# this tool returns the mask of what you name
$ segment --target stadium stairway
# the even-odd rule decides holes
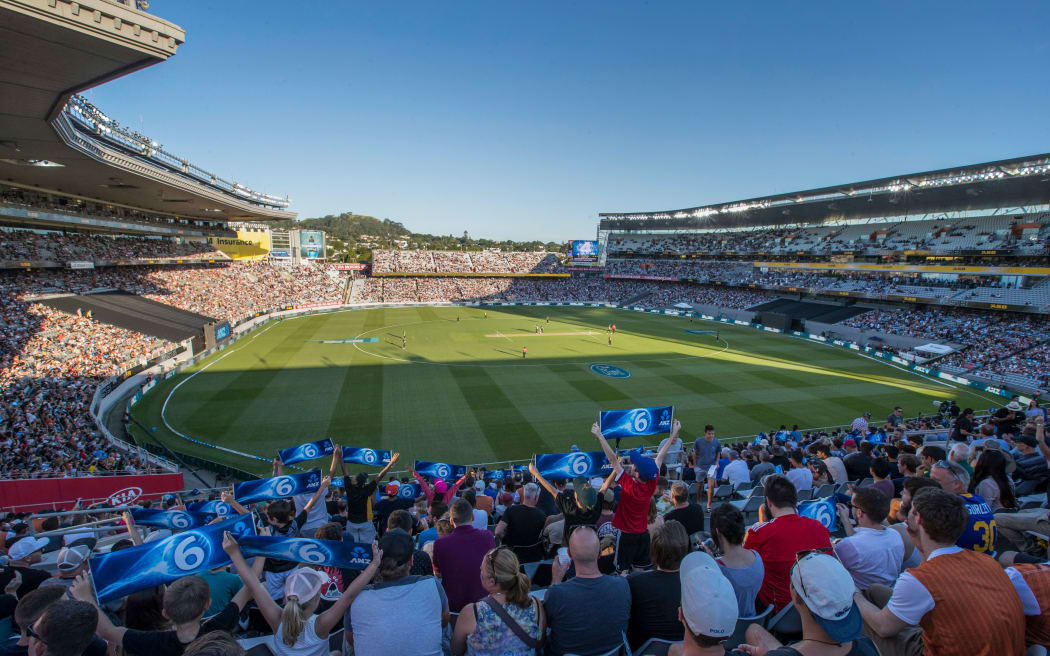
[[[215,322],[212,318],[122,291],[112,291],[93,294],[73,295],[43,299],[38,302],[66,313],[75,315],[78,309],[85,313],[90,311],[93,319],[119,327],[178,343],[191,338],[201,338],[205,324]]]
[[[870,308],[832,304],[801,301],[790,299],[778,299],[748,309],[755,313],[773,312],[787,315],[794,320],[802,319],[828,323],[836,323],[868,311]]]
[[[642,293],[641,293],[625,299],[619,304],[624,305],[630,305],[635,304],[644,299],[650,296],[655,292],[651,291],[647,291]]]
[[[351,284],[347,292],[346,302],[349,303],[355,302],[359,297],[360,292],[366,283],[367,279],[361,278],[359,279],[351,279]]]

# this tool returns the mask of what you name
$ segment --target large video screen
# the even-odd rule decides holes
[[[596,264],[598,257],[598,242],[593,240],[574,240],[570,242],[570,253],[573,264]]]
[[[302,256],[308,259],[320,259],[324,258],[324,233],[319,231],[300,231],[300,244]]]

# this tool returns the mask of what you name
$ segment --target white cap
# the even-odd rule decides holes
[[[852,641],[860,635],[862,627],[862,619],[853,598],[857,587],[852,577],[839,560],[830,555],[822,553],[811,553],[800,559],[790,571],[791,585],[814,617],[831,639],[840,642]]]
[[[66,571],[75,569],[85,562],[90,556],[91,552],[86,546],[79,545],[72,547],[65,547],[59,550],[57,557],[56,564],[59,570],[64,570]]]
[[[296,596],[301,605],[305,605],[318,595],[323,585],[327,583],[329,579],[328,575],[310,568],[304,567],[293,570],[284,581],[284,597]]]
[[[685,622],[692,633],[714,638],[727,638],[733,634],[738,617],[738,603],[733,586],[724,575],[715,560],[707,552],[690,552],[682,561],[680,567],[681,597],[681,608]]]
[[[604,482],[604,479],[600,477],[594,477],[590,479],[590,486],[596,489],[600,489]]]
[[[49,544],[48,538],[38,538],[31,536],[26,536],[16,542],[8,551],[9,558],[14,561],[19,561],[44,548]]]
[[[485,484],[483,480],[478,480],[474,482],[474,487],[476,491],[481,492],[485,490]]]
[[[171,530],[167,529],[160,529],[153,531],[146,536],[143,541],[145,543],[152,543],[169,537],[173,534]]]

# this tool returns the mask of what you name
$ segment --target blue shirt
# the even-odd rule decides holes
[[[956,542],[957,547],[991,555],[995,554],[996,526],[993,514],[989,505],[982,497],[971,494],[962,494],[961,496],[965,503],[968,514],[967,526]]]
[[[721,480],[726,467],[730,462],[730,458],[720,458],[718,462],[718,466],[716,476],[716,480]]]
[[[428,543],[437,540],[438,536],[437,529],[436,527],[431,527],[419,534],[417,540],[417,548],[422,549],[423,546]]]

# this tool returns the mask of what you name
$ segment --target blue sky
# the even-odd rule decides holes
[[[169,61],[90,91],[88,97],[110,115],[209,170],[267,193],[288,195],[302,218],[349,211],[402,221],[414,231],[499,238],[561,240],[593,237],[598,212],[672,209],[870,178],[1050,151],[1050,31],[1050,2],[919,3],[766,2],[742,3],[660,2],[182,2],[155,0],[150,11],[185,28],[188,40]]]

